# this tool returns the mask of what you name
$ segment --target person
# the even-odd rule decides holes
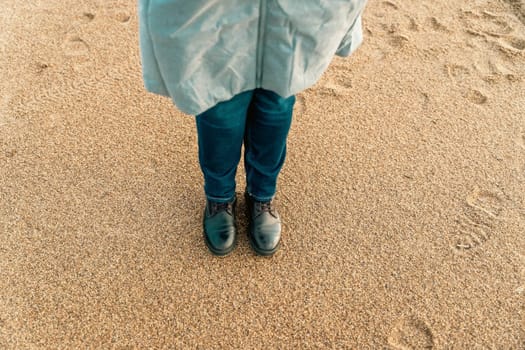
[[[286,140],[291,125],[295,95],[316,83],[329,64],[334,55],[349,56],[362,42],[361,18],[367,0],[138,0],[139,39],[144,86],[150,92],[170,97],[176,107],[186,114],[195,115],[198,140],[199,163],[203,174],[206,201],[203,218],[203,231],[206,244],[212,253],[221,256],[227,255],[234,249],[237,240],[235,178],[243,144],[246,179],[245,199],[249,222],[248,235],[250,244],[257,254],[269,256],[278,251],[281,235],[281,220],[274,204],[278,176],[286,157]]]

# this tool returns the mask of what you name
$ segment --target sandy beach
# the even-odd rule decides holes
[[[336,58],[317,85],[299,94],[276,202],[283,221],[282,249],[270,259],[256,256],[247,241],[243,199],[238,203],[240,236],[238,248],[228,257],[218,258],[209,253],[202,237],[203,182],[198,163],[194,117],[178,112],[169,99],[147,93],[142,84],[135,0],[25,1],[4,0],[0,15],[0,349],[147,349],[525,349],[525,0],[370,1],[364,15],[364,44],[351,58]],[[239,198],[245,185],[242,163],[237,176]]]

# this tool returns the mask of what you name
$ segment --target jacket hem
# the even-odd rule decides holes
[[[145,87],[148,92],[160,95],[167,97],[171,96],[165,87],[164,84],[144,79],[144,85]]]

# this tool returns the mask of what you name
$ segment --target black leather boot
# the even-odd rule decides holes
[[[257,201],[247,193],[245,193],[247,212],[249,221],[248,238],[253,249],[260,255],[268,256],[274,254],[279,248],[281,232],[281,223],[279,215],[271,201],[265,202],[261,202]]]
[[[210,251],[215,255],[222,256],[229,254],[235,247],[236,243],[236,228],[235,215],[236,197],[231,202],[223,203],[218,203],[207,200],[207,203],[205,209],[203,222],[205,241]]]

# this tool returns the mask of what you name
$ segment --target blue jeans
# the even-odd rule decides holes
[[[204,190],[207,198],[212,201],[219,202],[230,201],[235,195],[235,176],[241,154],[241,148],[244,142],[245,151],[244,158],[247,187],[246,191],[258,201],[268,201],[275,197],[277,178],[285,159],[286,153],[286,140],[291,124],[295,96],[284,98],[271,91],[262,89],[255,89],[238,94],[231,99],[220,103],[208,110],[196,116],[199,152],[199,161],[204,177]]]

